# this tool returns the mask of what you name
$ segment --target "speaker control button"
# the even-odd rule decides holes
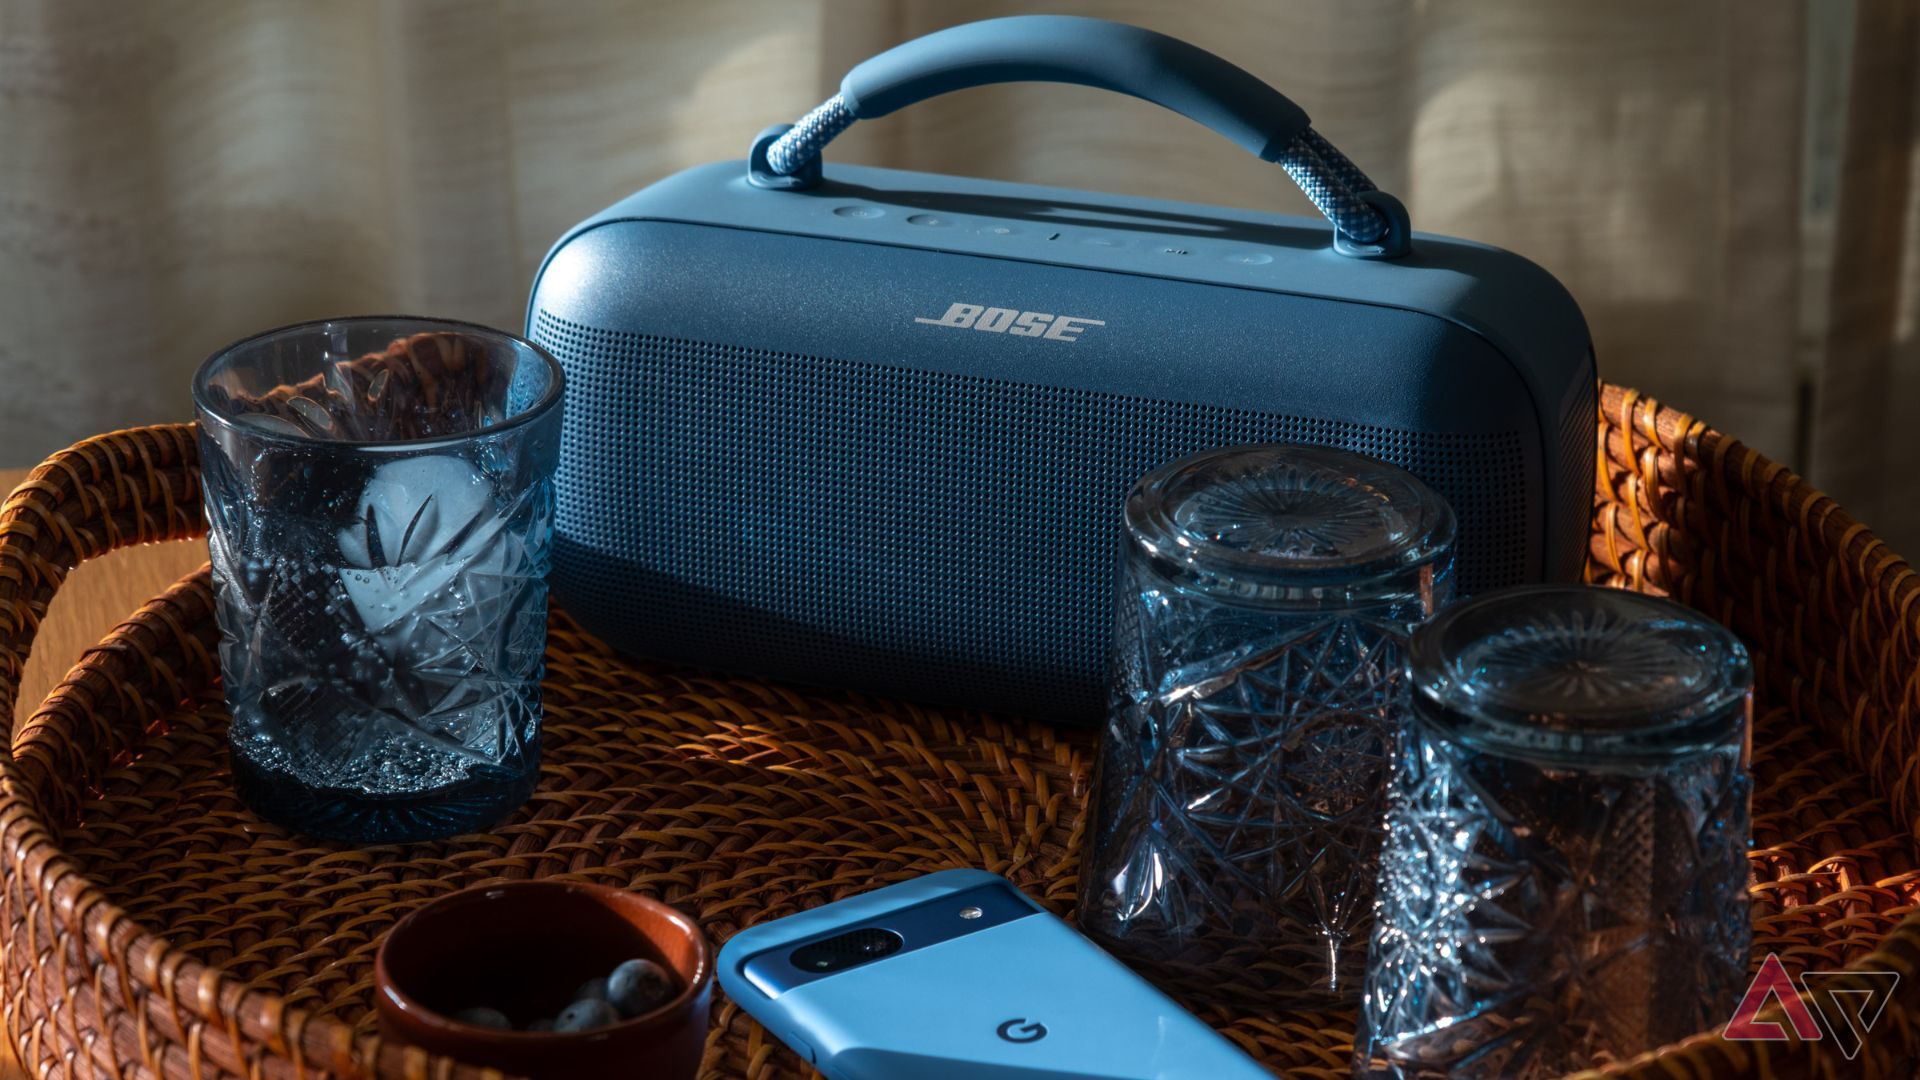
[[[1273,259],[1273,255],[1263,252],[1245,252],[1228,255],[1228,261],[1245,265],[1263,265],[1271,263]]]
[[[836,216],[863,219],[872,219],[884,216],[885,211],[879,207],[860,205],[844,205],[834,208],[833,212]]]
[[[944,227],[952,224],[952,220],[935,215],[927,214],[916,214],[910,216],[906,219],[909,224],[931,227]]]

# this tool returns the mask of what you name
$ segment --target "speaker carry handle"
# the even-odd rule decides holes
[[[1335,228],[1334,246],[1344,254],[1362,258],[1396,258],[1410,251],[1410,224],[1403,204],[1376,188],[1360,169],[1310,127],[1309,117],[1297,104],[1242,68],[1187,42],[1131,25],[1077,16],[1027,15],[962,24],[903,43],[862,62],[846,74],[838,93],[794,124],[770,127],[755,140],[749,161],[749,180],[758,187],[798,191],[819,183],[821,149],[856,120],[876,118],[939,94],[993,83],[1039,81],[1083,85],[1123,93],[1166,107],[1211,128],[1266,161],[1278,162]]]

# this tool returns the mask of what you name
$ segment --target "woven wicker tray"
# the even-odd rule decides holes
[[[696,915],[716,942],[744,926],[937,868],[975,866],[1005,874],[1061,914],[1071,912],[1092,736],[1035,723],[711,676],[623,659],[556,613],[547,658],[545,760],[539,794],[495,833],[409,847],[351,848],[320,844],[260,823],[233,799],[225,772],[211,598],[204,569],[152,601],[84,657],[0,757],[6,1034],[28,1067],[44,1077],[477,1076],[477,1071],[380,1041],[371,1024],[371,959],[383,931],[413,906],[488,879],[569,876],[653,893]],[[1862,1057],[1848,1062],[1835,1042],[1730,1043],[1709,1034],[1608,1071],[1635,1076],[1914,1075],[1920,984],[1920,921],[1907,918],[1920,887],[1915,756],[1920,580],[1833,502],[1734,441],[1624,389],[1603,392],[1590,579],[1672,595],[1727,622],[1754,647],[1760,680],[1753,897],[1757,957],[1777,951],[1794,972],[1856,966],[1906,974]],[[201,533],[193,429],[177,424],[93,438],[49,460],[0,508],[0,715],[9,715],[35,626],[70,566],[117,546]],[[1346,1077],[1351,1014],[1210,1010],[1202,1015],[1284,1075]],[[800,1064],[730,1003],[720,1001],[702,1068],[705,1075],[767,1077],[800,1073]]]

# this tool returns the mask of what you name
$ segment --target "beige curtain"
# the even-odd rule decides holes
[[[1812,419],[1814,477],[1836,498],[1875,529],[1898,551],[1920,559],[1920,417],[1907,412],[1920,405],[1920,198],[1920,6],[1909,0],[1864,0],[1858,5],[1845,142],[1837,185],[1830,273],[1825,283],[1827,308]]]
[[[548,244],[573,221],[682,166],[740,154],[761,126],[795,117],[827,95],[848,65],[895,40],[968,19],[1035,9],[1101,15],[1160,28],[1230,57],[1297,98],[1327,135],[1409,203],[1417,227],[1483,239],[1525,253],[1564,279],[1587,310],[1606,376],[1661,396],[1822,479],[1911,549],[1920,550],[1920,513],[1911,509],[1920,442],[1895,396],[1920,376],[1911,343],[1916,277],[1912,134],[1912,12],[1904,0],[1836,4],[1726,0],[1542,3],[1537,0],[1112,0],[1045,3],[849,0],[240,2],[236,0],[0,0],[0,464],[23,464],[91,431],[187,415],[186,378],[208,350],[259,327],[330,314],[401,309],[517,326],[530,277]],[[1308,213],[1282,175],[1176,115],[1089,89],[1051,86],[974,89],[862,126],[834,145],[833,158]],[[1850,65],[1854,102],[1832,245],[1857,232],[1875,259],[1829,274],[1826,241],[1807,225],[1808,115],[1819,27],[1859,20],[1865,61]],[[1906,88],[1897,117],[1859,105],[1889,80]],[[1872,304],[1842,285],[1842,278],[1873,284]]]

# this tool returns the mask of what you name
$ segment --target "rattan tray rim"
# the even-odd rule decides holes
[[[132,981],[148,991],[139,1022],[166,1040],[156,1060],[148,1047],[104,1047],[75,1029],[63,1034],[112,1076],[124,1051],[166,1075],[194,1075],[220,1056],[244,1068],[254,1046],[291,1061],[294,1074],[317,1068],[341,1074],[491,1076],[375,1037],[356,1037],[347,1025],[287,1007],[277,994],[242,985],[172,946],[112,901],[64,854],[44,820],[33,772],[59,760],[59,753],[20,755],[52,717],[108,708],[97,700],[103,682],[142,676],[189,694],[167,666],[156,627],[176,628],[212,618],[205,568],[150,601],[78,662],[0,757],[0,847],[9,868],[4,897],[17,918],[47,917],[109,959],[77,981],[90,986],[94,1001],[78,1003],[76,1016],[101,1015],[109,1002],[136,1009]],[[1858,585],[1891,601],[1892,618],[1869,669],[1911,688],[1916,675],[1888,670],[1913,646],[1920,579],[1862,525],[1787,470],[1632,391],[1608,386],[1601,403],[1612,422],[1603,431],[1596,472],[1603,491],[1623,484],[1625,498],[1598,506],[1593,562],[1624,584],[1684,591],[1684,581],[1658,578],[1678,550],[1670,526],[1641,511],[1647,491],[1671,487],[1699,501],[1713,484],[1725,496],[1735,484],[1772,502],[1793,527],[1781,550],[1817,561],[1822,546],[1859,571]],[[57,455],[35,471],[0,511],[0,707],[11,709],[27,647],[50,598],[72,564],[127,544],[193,537],[202,531],[191,472],[193,427],[170,425],[111,433]],[[1707,1032],[1605,1071],[1610,1075],[1654,1076],[1759,1072],[1786,1075],[1831,1070],[1836,1060],[1812,1043],[1739,1044]],[[1916,779],[1911,738],[1899,732],[1855,753],[1912,822]],[[1920,915],[1908,915],[1875,950],[1849,966],[1913,976],[1920,964]],[[1830,709],[1829,685],[1844,699],[1859,667],[1856,657],[1817,658],[1790,681],[1791,691]],[[1815,598],[1816,616],[1847,626],[1865,625],[1836,571]],[[43,1060],[38,1043],[54,1034],[43,1023],[23,1032],[13,1025],[21,997],[34,991],[30,979],[7,996],[8,1033],[27,1061]],[[1880,1031],[1898,1035],[1900,1053],[1912,1053],[1915,1035],[1905,999]],[[1674,462],[1686,455],[1709,464],[1707,476],[1679,477]],[[1868,706],[1863,695],[1843,722],[1857,737]],[[65,951],[49,946],[54,964],[64,963]]]

